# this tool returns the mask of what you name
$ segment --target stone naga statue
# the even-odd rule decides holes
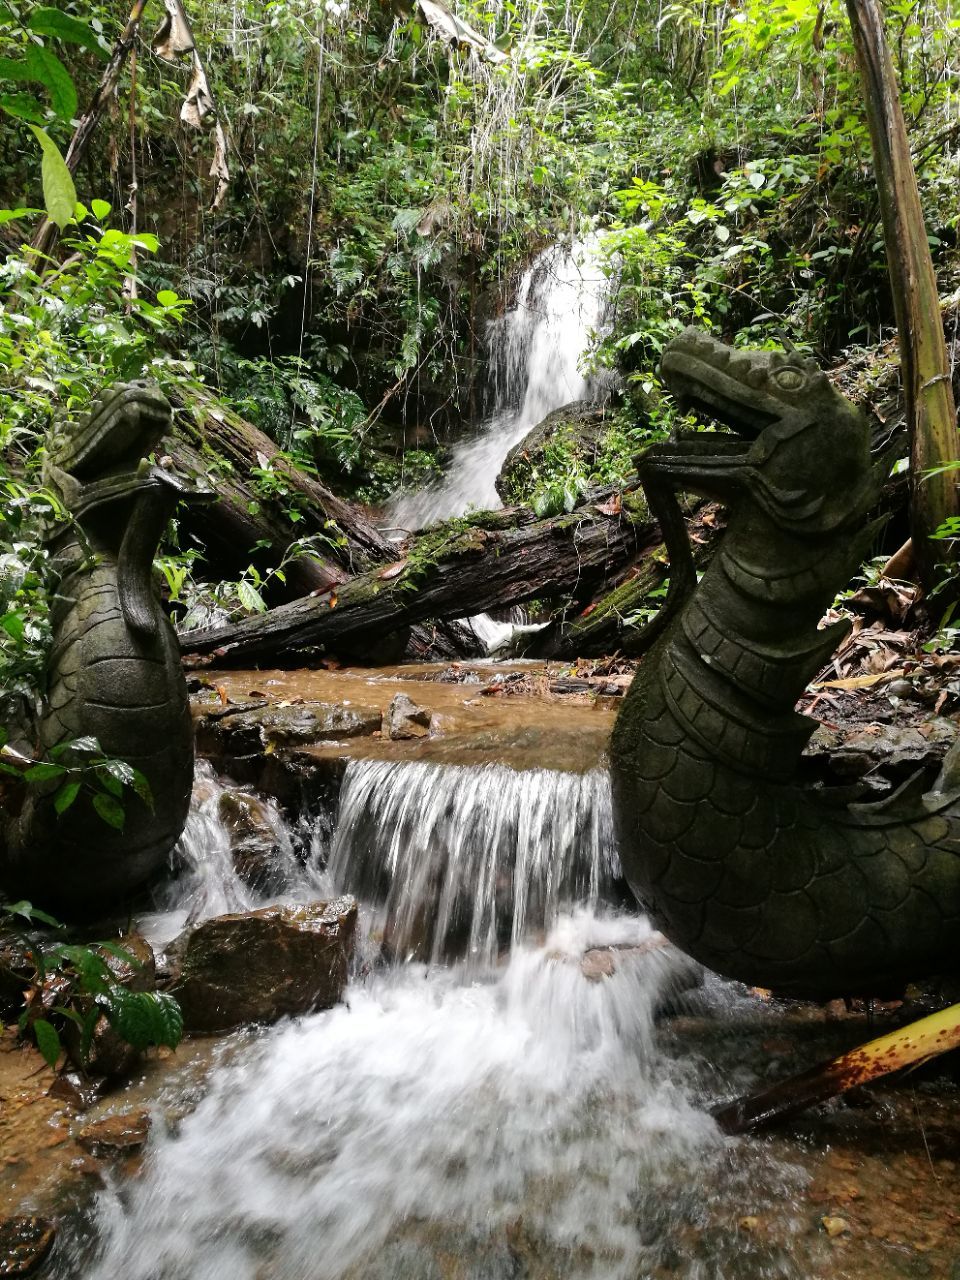
[[[671,589],[655,625],[658,634],[618,715],[611,746],[615,819],[624,873],[637,896],[676,945],[721,974],[790,994],[813,996],[882,992],[884,988],[956,965],[960,923],[960,779],[950,758],[928,792],[919,778],[883,802],[859,805],[798,783],[798,761],[816,722],[795,712],[795,701],[847,632],[845,621],[818,629],[825,610],[862,563],[877,527],[868,520],[890,468],[891,456],[871,457],[868,424],[812,362],[793,352],[737,352],[703,333],[688,329],[667,347],[661,364],[665,383],[681,406],[725,424],[730,432],[694,432],[651,446],[638,459],[638,473],[671,555]],[[694,493],[726,503],[730,519],[722,544],[698,584],[676,494]]]
[[[105,756],[127,762],[144,774],[152,794],[152,807],[130,790],[125,791],[123,831],[106,824],[84,791],[61,817],[53,808],[57,782],[27,786],[23,809],[3,830],[0,876],[4,889],[74,915],[110,906],[144,883],[164,862],[182,832],[190,800],[194,762],[191,719],[176,635],[157,598],[152,561],[162,532],[184,488],[178,479],[147,460],[171,425],[171,405],[153,384],[135,382],[114,385],[98,396],[78,422],[59,422],[47,440],[44,480],[73,518],[53,531],[48,550],[60,583],[51,604],[52,649],[47,668],[47,691],[39,727],[39,759],[67,740],[94,737]]]

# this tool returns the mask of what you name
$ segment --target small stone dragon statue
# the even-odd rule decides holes
[[[877,528],[868,520],[890,468],[891,456],[871,456],[868,423],[811,362],[794,352],[736,351],[696,330],[687,330],[667,347],[662,362],[664,381],[682,408],[707,415],[730,431],[694,432],[649,447],[638,460],[639,477],[664,533],[671,561],[671,589],[656,622],[657,636],[618,715],[611,746],[615,818],[624,872],[636,895],[677,945],[721,974],[796,995],[878,994],[887,987],[955,966],[960,925],[960,777],[950,756],[936,781],[916,779],[884,802],[860,804],[799,784],[799,757],[816,723],[794,711],[796,700],[847,632],[844,621],[820,629],[825,610],[861,564]],[[695,493],[726,503],[730,521],[721,546],[698,584],[677,499],[678,493]]]
[[[52,648],[47,667],[47,690],[39,726],[39,759],[66,741],[94,737],[105,756],[127,762],[144,774],[152,795],[152,806],[129,790],[124,796],[124,826],[118,831],[103,821],[85,793],[60,817],[54,809],[55,783],[28,786],[21,811],[5,824],[0,851],[0,884],[9,892],[51,905],[67,915],[99,910],[117,902],[144,883],[163,863],[182,832],[190,800],[194,761],[191,721],[176,635],[161,606],[153,579],[153,558],[161,533],[185,487],[174,475],[147,461],[171,423],[171,406],[156,386],[143,382],[114,385],[99,395],[79,421],[61,420],[47,439],[44,481],[73,519],[53,530],[48,550],[59,584],[51,605]]]

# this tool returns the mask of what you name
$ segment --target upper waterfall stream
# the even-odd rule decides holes
[[[582,363],[596,334],[603,331],[610,293],[610,278],[604,269],[601,236],[591,235],[570,245],[556,244],[541,252],[521,278],[514,305],[490,325],[487,335],[493,412],[476,433],[454,446],[444,478],[416,491],[402,491],[388,504],[387,523],[400,529],[416,530],[475,509],[497,509],[502,505],[494,484],[508,451],[552,411],[578,400],[593,399],[603,391],[604,377],[585,373]]]

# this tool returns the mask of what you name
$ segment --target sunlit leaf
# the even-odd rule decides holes
[[[31,123],[30,127],[37,138],[43,151],[42,168],[42,184],[47,215],[61,230],[72,220],[77,200],[73,179],[57,147],[45,130]]]

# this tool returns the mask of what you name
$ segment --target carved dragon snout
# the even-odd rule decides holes
[[[671,558],[671,590],[657,623],[660,641],[647,658],[619,714],[611,746],[616,821],[624,870],[635,892],[677,944],[720,973],[796,994],[869,993],[952,965],[960,914],[960,806],[950,767],[922,798],[915,789],[880,805],[843,805],[798,784],[799,757],[815,723],[793,711],[796,699],[846,633],[845,623],[819,629],[824,611],[862,563],[876,530],[869,518],[891,459],[871,457],[867,422],[810,362],[792,352],[737,352],[705,334],[687,331],[664,352],[663,378],[682,406],[724,425],[729,432],[693,432],[651,446],[637,461],[642,484],[663,528]],[[698,585],[675,495],[686,490],[722,499],[729,507],[728,532]]]

